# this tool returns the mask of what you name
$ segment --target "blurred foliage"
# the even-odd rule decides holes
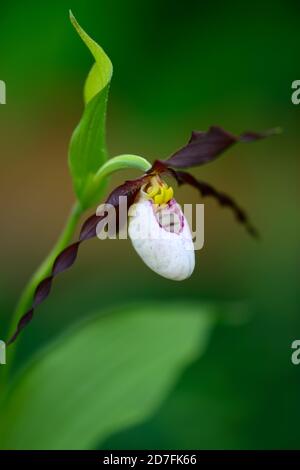
[[[111,434],[140,422],[153,413],[172,387],[184,368],[201,354],[206,347],[215,312],[211,307],[195,304],[185,304],[185,315],[182,314],[183,305],[173,303],[165,304],[154,303],[146,306],[136,305],[104,315],[102,311],[52,344],[23,371],[10,389],[1,407],[0,444],[1,449],[91,449],[97,439],[105,440]]]

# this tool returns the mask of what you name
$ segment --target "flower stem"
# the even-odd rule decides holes
[[[107,177],[116,172],[125,169],[135,169],[143,172],[144,173],[148,171],[151,167],[151,164],[144,158],[140,156],[136,155],[126,154],[122,154],[109,159],[101,166],[95,175],[94,175],[86,189],[85,193],[83,196],[83,201],[88,201],[89,206],[95,198],[95,194],[97,194],[97,188],[102,186]]]
[[[50,274],[54,261],[57,256],[69,243],[74,233],[78,221],[82,213],[81,205],[77,202],[73,207],[66,222],[65,226],[56,243],[48,255],[30,279],[24,289],[22,293],[13,315],[9,331],[9,337],[12,335],[16,328],[21,315],[24,314],[31,304],[35,290],[41,280],[42,280]],[[16,345],[14,342],[9,348],[8,352],[9,356],[5,368],[6,376],[12,365],[13,359],[16,350]]]
[[[100,182],[104,177],[122,169],[136,169],[145,172],[151,168],[151,164],[144,158],[137,155],[123,154],[125,155],[120,155],[112,158],[102,165],[94,177],[94,181]]]

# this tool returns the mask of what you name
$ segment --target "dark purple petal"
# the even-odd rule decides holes
[[[57,256],[53,264],[51,274],[40,282],[36,288],[34,295],[32,306],[29,311],[24,314],[19,321],[15,332],[11,338],[7,342],[8,345],[14,342],[20,333],[28,324],[32,320],[34,312],[34,308],[47,298],[50,292],[53,280],[56,276],[71,267],[74,263],[76,259],[79,246],[84,241],[96,236],[96,231],[98,223],[106,216],[104,215],[99,216],[95,215],[91,215],[84,223],[80,232],[79,240],[66,248]],[[113,205],[118,210],[120,196],[127,197],[127,206],[128,208],[134,201],[140,188],[149,178],[149,176],[141,176],[143,177],[131,181],[127,181],[112,191],[105,203]]]
[[[238,142],[252,142],[279,133],[278,129],[269,130],[261,133],[255,132],[245,132],[239,136],[235,136],[220,127],[213,126],[206,132],[193,131],[189,142],[183,147],[176,152],[169,158],[163,161],[166,165],[175,168],[184,168],[201,165],[212,161],[221,155],[226,150],[234,144]]]
[[[66,270],[70,267],[72,266],[76,259],[79,246],[79,242],[76,242],[64,249],[57,257],[54,263],[52,271],[53,276],[55,276],[60,273],[61,273]]]
[[[132,204],[139,190],[145,181],[147,177],[142,177],[137,179],[127,181],[113,190],[108,197],[105,204],[112,204],[117,210],[119,203],[119,197],[123,196],[127,197],[127,203],[128,207]],[[79,240],[82,241],[96,236],[96,231],[99,221],[106,215],[98,216],[94,214],[86,220],[81,229],[80,234]]]
[[[154,175],[167,174],[170,176],[174,177],[176,180],[176,171],[169,167],[168,168],[167,161],[157,160],[155,160],[152,166],[147,172],[148,175],[150,176]]]
[[[134,200],[138,192],[143,184],[149,179],[146,175],[141,177],[134,180],[129,180],[124,183],[113,190],[105,203],[110,204],[116,207],[119,205],[119,197],[126,196],[128,201],[128,206],[130,206]]]
[[[88,218],[84,223],[81,229],[79,239],[81,241],[87,240],[96,236],[96,229],[97,225],[99,222],[99,218],[100,217],[95,214],[94,214]]]
[[[246,143],[251,142],[269,137],[275,135],[277,135],[281,133],[281,129],[279,128],[273,128],[275,129],[271,129],[261,132],[256,132],[250,131],[242,133],[239,137],[239,142]]]
[[[239,207],[231,197],[222,192],[216,190],[209,184],[198,180],[192,175],[186,172],[176,171],[176,178],[179,185],[187,184],[199,190],[200,194],[204,197],[212,197],[216,199],[219,203],[222,206],[230,208],[233,212],[238,222],[244,225],[249,234],[250,234],[254,237],[258,238],[258,233],[257,231],[250,222],[248,217],[245,211]]]
[[[40,304],[44,299],[48,297],[49,294],[51,289],[52,277],[50,276],[41,281],[36,290],[33,303],[33,308],[34,308]]]
[[[11,337],[7,343],[7,345],[9,345],[13,343],[17,338],[19,334],[27,325],[32,319],[33,315],[33,307],[32,309],[28,311],[25,315],[23,315],[18,324],[15,332],[12,337]]]

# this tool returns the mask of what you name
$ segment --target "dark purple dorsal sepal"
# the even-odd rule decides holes
[[[207,132],[193,131],[191,136],[187,144],[177,151],[167,159],[162,161],[168,166],[174,168],[185,168],[202,165],[213,161],[234,144],[238,142],[248,143],[268,137],[279,133],[279,129],[273,129],[262,132],[253,132],[251,131],[242,133],[240,136],[236,136],[217,126],[211,126]]]

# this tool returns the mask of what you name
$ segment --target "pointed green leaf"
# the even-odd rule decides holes
[[[72,136],[69,151],[69,164],[75,190],[78,198],[84,207],[88,206],[90,202],[85,199],[85,192],[88,185],[94,175],[107,158],[107,154],[105,136],[105,127],[106,111],[109,87],[113,69],[110,60],[101,47],[92,39],[87,34],[80,26],[70,12],[71,21],[85,45],[87,46],[94,58],[95,62],[90,71],[87,78],[84,89],[84,94],[85,108],[81,119]],[[102,189],[103,188],[99,187],[99,196]]]
[[[108,315],[99,314],[62,338],[48,349],[24,371],[8,393],[7,401],[3,404],[0,419],[0,448],[5,449],[89,449],[113,434],[141,422],[155,412],[172,388],[183,370],[205,350],[214,319],[213,311],[204,306],[191,303],[172,303],[151,305],[127,308]]]

